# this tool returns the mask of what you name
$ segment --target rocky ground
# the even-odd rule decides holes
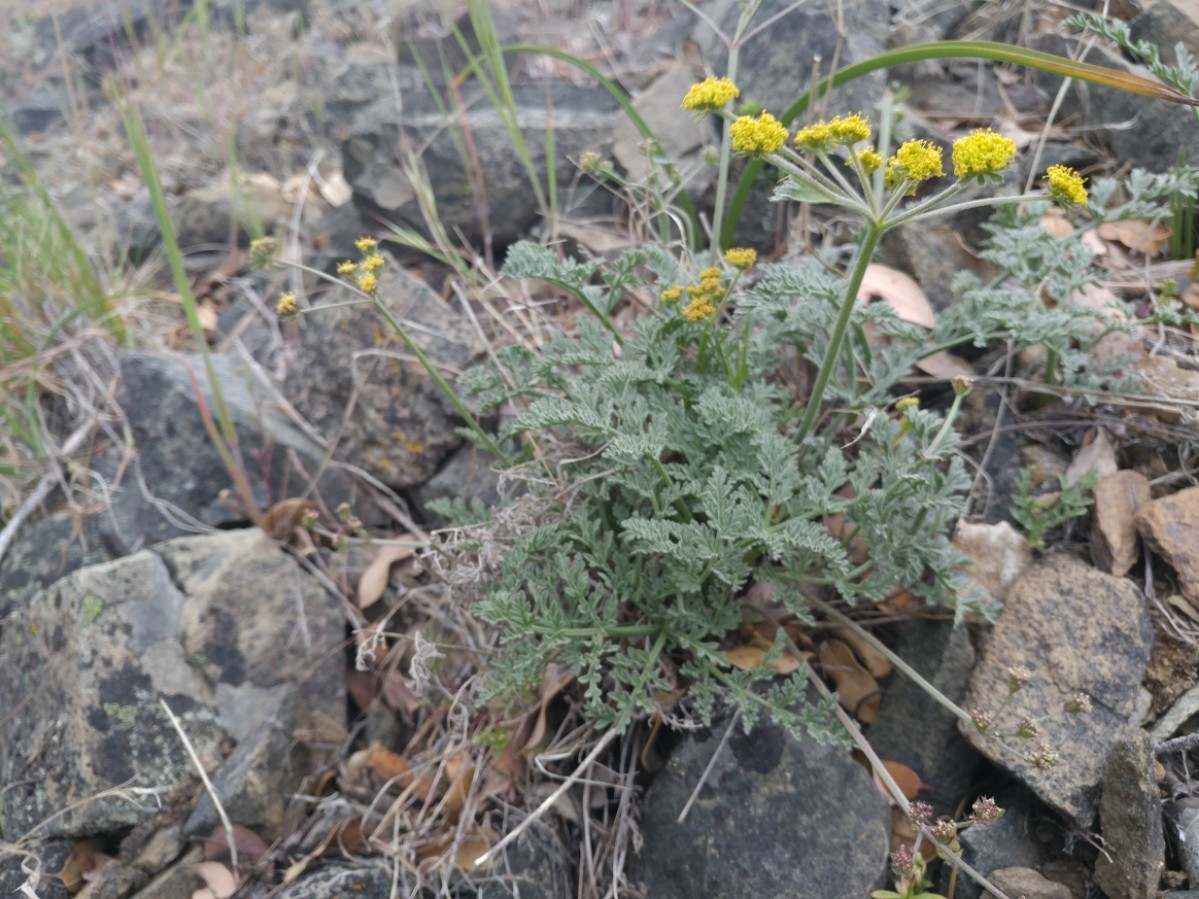
[[[887,853],[913,834],[857,758],[762,723],[747,735],[733,725],[658,738],[647,727],[598,753],[594,736],[569,730],[570,675],[551,671],[502,752],[477,737],[491,719],[463,699],[488,637],[417,560],[437,496],[500,498],[486,458],[460,444],[455,409],[366,309],[346,305],[302,330],[271,312],[281,289],[335,303],[342,294],[306,273],[266,274],[248,258],[251,235],[275,234],[285,256],[324,273],[391,222],[435,241],[407,165],[419,158],[428,171],[441,227],[487,269],[517,237],[549,234],[597,255],[630,241],[623,206],[579,176],[578,157],[596,151],[635,179],[645,170],[642,143],[607,90],[551,56],[512,57],[515,121],[539,170],[557,172],[563,220],[547,223],[511,150],[511,133],[475,85],[452,78],[465,58],[448,25],[478,45],[470,19],[412,2],[59,0],[0,8],[0,86],[31,172],[96,264],[128,330],[123,342],[74,324],[39,368],[48,430],[65,445],[56,474],[15,466],[0,503],[0,892],[98,897],[414,895],[863,898],[887,883]],[[867,645],[829,638],[819,652],[832,682],[906,793],[958,818],[984,793],[1008,811],[998,823],[962,832],[963,858],[1009,896],[1137,899],[1199,886],[1199,860],[1177,836],[1195,826],[1187,761],[1199,698],[1199,487],[1194,487],[1199,369],[1186,345],[1143,364],[1152,399],[1096,405],[1066,400],[1038,418],[1001,379],[972,395],[965,449],[981,475],[956,543],[975,560],[977,585],[1005,607],[993,626],[891,616],[876,632],[932,686],[967,709],[1003,706],[1013,667],[1029,680],[1004,714],[1035,718],[1060,764],[1045,772],[961,722]],[[1179,108],[963,59],[872,74],[834,95],[835,109],[871,110],[889,85],[903,84],[916,132],[944,141],[970,127],[990,125],[1019,140],[1024,177],[1057,161],[1094,173],[1168,169],[1199,130]],[[732,3],[704,3],[701,16],[672,3],[491,4],[502,41],[546,42],[588,60],[627,89],[702,203],[709,192],[699,154],[714,137],[678,108],[687,84],[726,64],[711,24],[729,28]],[[757,39],[738,79],[746,93],[779,110],[833,58],[843,65],[913,41],[974,37],[1077,53],[1054,4],[849,1],[792,8]],[[479,303],[464,302],[449,268],[398,245],[380,291],[437,367],[453,375],[479,360],[500,334]],[[203,420],[216,401],[164,261],[157,224],[114,98],[122,92],[141,110],[246,469],[240,496]],[[954,302],[953,274],[979,268],[977,219],[890,238],[883,262],[912,276],[932,312]],[[1093,510],[1036,552],[1007,519],[1017,470],[1032,463],[1040,486],[1096,468]],[[1164,259],[1151,222],[1103,239],[1113,285],[1135,303],[1191,266]],[[738,238],[780,256],[844,234],[839,223],[766,205],[743,221]],[[1148,11],[1120,8],[1138,37],[1199,52],[1199,23],[1185,2],[1161,0]],[[546,800],[550,806],[492,868],[474,861]],[[947,896],[978,897],[982,889],[948,864],[936,873]],[[4,147],[6,188],[25,197],[12,144]],[[465,132],[482,179],[462,169],[458,138]],[[1055,713],[1079,692],[1093,705],[1087,716]],[[1099,41],[1087,59],[1123,66]],[[309,513],[324,522],[315,539],[298,524]],[[552,120],[556,152],[549,163],[543,134]],[[426,635],[466,635],[451,650]],[[581,770],[578,782],[555,797],[554,785]],[[767,1],[762,20],[790,7]]]

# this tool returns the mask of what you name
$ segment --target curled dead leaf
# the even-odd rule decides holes
[[[851,647],[838,639],[830,639],[821,643],[818,649],[818,657],[824,674],[834,681],[839,701],[843,708],[866,724],[873,723],[881,708],[881,693],[877,681],[858,661]]]
[[[889,305],[901,320],[931,329],[936,327],[935,313],[925,292],[915,280],[902,271],[879,263],[872,263],[866,269],[858,295],[860,301],[868,302],[877,298]]]
[[[764,648],[754,645],[741,645],[725,651],[725,657],[734,667],[740,670],[753,670],[761,667],[769,649],[769,645]],[[768,667],[776,673],[785,675],[793,673],[799,669],[802,663],[788,652],[784,651],[769,662]]]
[[[902,763],[890,760],[882,760],[882,764],[896,784],[905,798],[910,801],[915,799],[921,791],[928,789],[928,784],[924,783],[917,772],[910,767]]]
[[[1114,241],[1135,252],[1148,257],[1156,257],[1169,242],[1173,231],[1164,221],[1122,220],[1100,224],[1096,230],[1099,236],[1106,240]]]
[[[252,830],[239,824],[232,824],[232,843],[237,852],[239,865],[256,864],[269,853],[269,847],[265,840]],[[224,824],[218,824],[210,834],[203,841],[204,860],[223,862],[230,861],[230,839],[227,835]]]
[[[360,577],[357,593],[357,602],[360,609],[368,608],[380,599],[385,591],[389,580],[391,565],[413,556],[416,548],[415,544],[389,543],[380,546],[377,553]]]
[[[193,864],[189,868],[204,880],[214,899],[229,899],[236,890],[237,883],[233,872],[224,864],[212,861],[206,861]]]
[[[886,655],[870,643],[863,635],[849,627],[835,627],[829,632],[838,639],[850,646],[867,671],[875,678],[882,678],[890,675],[893,670],[893,665]]]

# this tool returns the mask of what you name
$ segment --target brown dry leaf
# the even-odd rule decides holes
[[[1115,447],[1104,428],[1096,428],[1093,438],[1080,449],[1067,468],[1063,478],[1066,485],[1073,485],[1086,475],[1091,469],[1095,469],[1097,478],[1104,478],[1115,473],[1118,469]]]
[[[1043,230],[1059,241],[1073,234],[1076,229],[1059,207],[1053,206],[1043,215],[1039,222]]]
[[[455,812],[460,811],[465,805],[474,781],[476,770],[467,750],[463,749],[446,760],[445,769],[449,782],[444,799],[447,808]]]
[[[932,377],[950,381],[957,377],[974,378],[975,373],[972,367],[963,359],[945,350],[941,350],[924,357],[916,362],[916,368]]]
[[[1172,230],[1166,223],[1140,220],[1124,220],[1100,224],[1096,230],[1099,236],[1106,240],[1114,241],[1135,252],[1148,257],[1157,256],[1168,243],[1172,235]]]
[[[752,670],[760,667],[770,647],[769,643],[765,648],[755,645],[741,645],[725,651],[725,656],[734,667],[740,670]],[[800,668],[801,662],[788,652],[785,651],[770,662],[768,666],[771,670],[779,674],[785,675],[793,673]]]
[[[239,864],[256,864],[269,853],[269,846],[260,836],[253,831],[239,824],[233,824],[232,831],[233,844],[237,851]],[[218,824],[203,842],[204,857],[207,861],[230,862],[229,842],[224,824]]]
[[[360,578],[357,591],[357,601],[359,609],[367,609],[381,598],[388,584],[391,566],[395,563],[411,557],[415,553],[416,545],[389,543],[380,546],[376,555],[363,572]]]
[[[1126,470],[1116,472],[1100,479],[1094,490],[1094,510],[1092,528],[1092,554],[1098,567],[1117,577],[1124,577],[1140,556],[1140,539],[1135,523],[1136,511],[1151,501],[1151,491],[1148,479],[1138,471]]]
[[[831,628],[830,633],[835,637],[851,647],[868,672],[875,678],[880,678],[888,676],[893,672],[892,662],[881,652],[868,642],[864,636],[851,628],[847,627]]]
[[[548,734],[548,709],[551,703],[575,678],[573,671],[563,664],[551,663],[546,668],[543,676],[538,706],[530,727],[527,732],[525,726],[519,727],[514,737],[519,735],[519,746],[515,751],[526,756],[536,755],[544,749]]]
[[[383,780],[402,777],[410,772],[411,767],[407,760],[398,754],[383,747],[377,739],[366,750],[368,755],[364,761],[365,766],[371,770],[376,776]]]
[[[477,869],[476,861],[487,852],[496,841],[497,836],[494,830],[473,825],[462,838],[452,858],[452,863],[458,868],[464,871],[472,871]],[[454,835],[446,835],[431,842],[417,851],[418,860],[426,863],[440,858],[454,843]]]
[[[916,281],[902,271],[879,263],[872,263],[866,269],[858,295],[860,301],[869,302],[874,299],[880,299],[892,308],[901,320],[933,329],[936,325],[935,313],[925,293]]]
[[[881,693],[874,677],[861,666],[850,646],[836,639],[831,639],[821,643],[818,650],[818,657],[824,673],[834,681],[839,700],[843,708],[863,723],[870,724],[875,720],[881,708]]]
[[[301,526],[302,520],[306,514],[317,511],[315,504],[309,500],[301,498],[289,498],[275,503],[264,513],[259,527],[275,540],[283,541],[289,539],[294,529]]]
[[[214,899],[229,899],[236,890],[237,883],[233,873],[226,865],[211,861],[207,861],[189,865],[190,869],[204,880]]]
[[[318,189],[321,196],[329,206],[336,208],[343,206],[350,202],[352,198],[352,189],[341,170],[337,170],[329,176],[318,180]]]
[[[57,875],[67,890],[73,894],[80,891],[108,861],[112,860],[110,856],[103,852],[104,841],[94,838],[77,841],[73,846],[71,854],[66,860]]]
[[[922,780],[914,769],[902,763],[890,760],[882,760],[882,763],[906,799],[910,801],[915,799],[920,792],[929,787]]]

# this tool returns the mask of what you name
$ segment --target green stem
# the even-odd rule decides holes
[[[864,236],[858,250],[853,269],[848,280],[845,298],[807,404],[797,437],[797,443],[802,444],[811,432],[820,413],[823,396],[834,371],[864,276],[884,229],[878,222],[867,222]]]
[[[375,299],[374,304],[377,311],[385,318],[392,329],[401,339],[439,388],[450,401],[460,416],[478,437],[480,441],[506,468],[513,465],[507,456],[483,428],[472,413],[458,397],[420,347],[410,336],[407,331],[383,303]]]

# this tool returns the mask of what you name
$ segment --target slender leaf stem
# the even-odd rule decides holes
[[[796,441],[801,444],[811,432],[820,413],[824,393],[836,367],[841,349],[864,276],[884,229],[878,222],[868,222],[847,284],[845,297],[822,361],[800,425]]]

